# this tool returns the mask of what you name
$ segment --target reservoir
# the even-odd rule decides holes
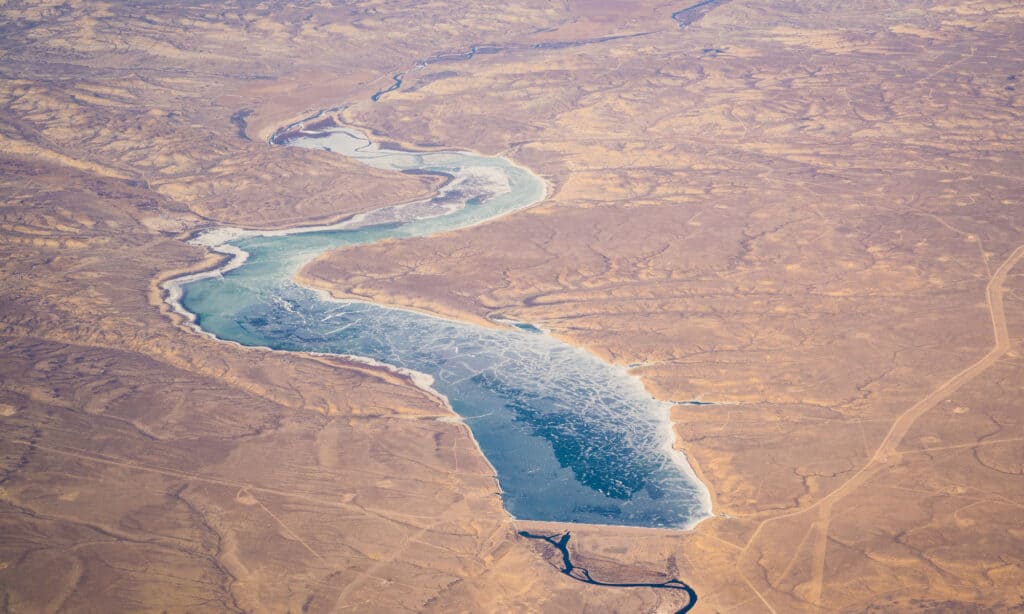
[[[455,412],[464,420],[496,472],[505,507],[512,516],[523,519],[652,527],[689,527],[710,514],[707,489],[694,476],[684,456],[671,448],[670,404],[654,399],[628,371],[562,342],[529,323],[506,322],[497,327],[487,327],[364,302],[335,300],[298,285],[291,279],[302,266],[325,251],[379,241],[441,234],[481,223],[542,201],[546,193],[545,183],[533,173],[505,159],[461,151],[412,152],[381,147],[356,130],[323,120],[283,131],[271,141],[277,144],[327,150],[383,170],[441,173],[448,181],[429,199],[384,207],[332,226],[276,231],[212,230],[194,240],[234,257],[220,269],[167,281],[169,300],[201,329],[221,339],[272,349],[359,356],[431,376],[433,389],[446,396]]]

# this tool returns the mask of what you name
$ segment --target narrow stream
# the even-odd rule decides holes
[[[542,179],[505,159],[461,151],[415,152],[382,148],[358,131],[338,124],[328,113],[283,130],[271,141],[276,144],[328,150],[380,169],[443,174],[450,179],[429,199],[385,207],[328,227],[276,231],[212,230],[194,241],[234,257],[218,270],[178,278],[165,284],[170,303],[193,320],[197,327],[219,338],[250,346],[357,356],[427,375],[430,387],[447,397],[456,413],[466,422],[498,477],[506,510],[518,519],[657,527],[689,527],[710,514],[709,495],[680,453],[671,449],[670,404],[653,399],[638,379],[584,351],[565,344],[529,324],[509,323],[504,327],[487,327],[364,302],[340,301],[293,283],[292,277],[304,264],[325,251],[391,239],[436,235],[490,220],[544,200],[546,187]]]
[[[519,535],[527,539],[540,540],[554,547],[560,554],[562,561],[561,572],[573,579],[584,583],[599,586],[618,588],[636,588],[640,587],[683,591],[687,596],[688,600],[685,606],[676,611],[676,614],[686,614],[696,605],[698,598],[696,592],[686,583],[676,578],[661,582],[608,582],[595,579],[588,569],[574,564],[568,545],[571,535],[570,531],[560,535],[551,535],[535,534],[525,531],[520,531]]]

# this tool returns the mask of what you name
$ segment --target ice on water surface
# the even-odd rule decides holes
[[[194,277],[181,284],[181,305],[196,316],[198,326],[220,338],[278,349],[357,355],[433,376],[433,385],[465,420],[497,473],[507,510],[518,518],[643,526],[687,526],[709,514],[707,492],[678,453],[671,450],[667,405],[650,397],[637,379],[581,350],[567,345],[530,326],[516,323],[505,329],[494,329],[361,302],[334,301],[291,282],[298,267],[326,249],[384,239],[427,235],[469,226],[542,200],[546,188],[539,178],[505,160],[458,151],[422,153],[393,151],[381,148],[352,129],[333,129],[314,138],[294,140],[291,145],[329,149],[379,168],[395,170],[427,170],[451,177],[431,199],[386,207],[330,227],[299,232],[227,232],[232,248],[246,252],[245,262],[220,274]]]

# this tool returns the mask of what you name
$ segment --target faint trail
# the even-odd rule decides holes
[[[134,470],[159,474],[172,477],[206,483],[253,492],[260,492],[288,498],[303,500],[321,506],[347,510],[354,512],[373,512],[367,509],[356,506],[318,498],[301,493],[291,492],[208,476],[172,469],[147,465],[125,459],[102,456],[79,450],[50,446],[25,440],[12,440],[13,443],[23,444],[40,450],[93,462]]]
[[[335,602],[334,611],[338,610],[345,606],[344,602],[351,592],[368,579],[376,576],[378,571],[393,563],[411,542],[419,540],[425,534],[444,521],[453,507],[463,500],[459,500],[437,515],[437,521],[420,529],[415,533],[407,537],[386,556],[362,572],[342,588]]]
[[[217,485],[240,490],[263,493],[306,502],[323,507],[348,511],[353,515],[342,518],[364,518],[368,515],[376,516],[392,522],[408,525],[410,519],[420,520],[434,517],[427,514],[415,514],[408,511],[399,511],[341,502],[337,500],[320,498],[305,493],[282,490],[174,469],[138,463],[129,459],[101,455],[78,449],[50,446],[22,439],[13,439],[11,443],[21,444],[36,449],[92,462],[145,472],[149,472],[176,478]]]
[[[93,462],[129,469],[160,474],[187,480],[202,482],[228,487],[237,488],[250,493],[254,490],[258,491],[262,490],[287,497],[295,497],[295,494],[265,489],[228,480],[202,476],[181,471],[142,465],[126,460],[116,460],[86,453],[53,447],[22,440],[15,440],[12,442],[28,445],[36,449]],[[303,546],[316,558],[322,560],[323,558],[260,501],[256,500],[257,504],[280,526],[285,533]],[[320,505],[330,505],[326,502],[317,501]]]
[[[688,612],[696,605],[698,598],[696,592],[688,585],[680,580],[674,578],[664,582],[652,583],[621,583],[605,582],[594,579],[587,568],[579,567],[574,564],[568,548],[568,543],[571,537],[571,533],[567,532],[561,535],[543,535],[535,534],[525,531],[518,531],[520,536],[530,539],[541,540],[553,546],[561,553],[562,565],[561,573],[575,580],[588,584],[609,587],[631,588],[644,587],[649,588],[679,590],[685,592],[689,598],[687,604],[676,612],[676,614],[684,614]]]
[[[997,444],[1019,442],[1024,441],[1024,437],[1013,438],[994,440],[989,440],[971,443],[932,447],[909,450],[905,450],[900,454],[925,453],[935,451],[940,451],[965,448],[974,448]]]
[[[908,450],[901,453],[898,448],[906,434],[917,420],[925,413],[990,367],[1011,348],[1010,338],[1003,305],[1004,283],[1009,272],[1024,256],[1024,245],[1017,247],[992,275],[986,287],[986,300],[990,313],[994,333],[995,345],[986,355],[949,379],[897,417],[868,462],[845,482],[821,499],[805,508],[778,515],[761,522],[741,552],[740,561],[745,558],[767,524],[784,518],[802,515],[819,509],[819,520],[814,523],[819,526],[813,554],[811,586],[809,600],[820,608],[828,533],[832,505],[865,483],[869,478],[892,462],[898,461],[902,454],[920,452],[925,450]],[[977,446],[984,442],[930,449],[935,450]],[[741,568],[740,573],[758,596],[762,596],[744,575]]]
[[[765,606],[772,614],[777,614],[774,608],[748,578],[742,574],[742,571],[739,571],[739,574],[744,581],[756,596]]]
[[[804,533],[799,542],[797,542],[793,548],[793,553],[785,567],[777,575],[777,581],[781,581],[787,577],[796,563],[800,560],[800,555],[804,546],[813,535],[817,523],[812,523]]]
[[[985,251],[984,246],[980,238],[980,237],[975,236],[975,242],[978,247],[980,256],[984,265],[986,270],[986,274],[991,278],[993,274],[990,265],[988,256]]]
[[[943,66],[929,74],[923,77],[913,84],[918,85],[931,79],[945,71],[966,61],[974,57],[977,50],[972,46],[970,52],[970,54],[948,64]]]
[[[320,560],[324,558],[316,552],[307,542],[302,539],[286,524],[277,516],[272,512],[260,501],[254,497],[254,499],[259,506],[281,527],[284,532],[299,543],[315,557]]]
[[[828,536],[831,518],[831,511],[832,501],[820,508],[819,520],[815,523],[816,529],[814,547],[812,554],[812,566],[811,589],[808,599],[811,603],[820,604],[823,587],[825,561],[827,552]]]

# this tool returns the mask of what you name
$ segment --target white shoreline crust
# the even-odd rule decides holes
[[[185,318],[190,329],[218,341],[232,343],[241,347],[250,347],[231,340],[223,339],[196,324],[196,315],[185,308],[181,302],[184,286],[199,280],[218,276],[244,265],[249,256],[248,252],[230,243],[240,239],[259,236],[285,236],[324,231],[353,229],[368,225],[364,220],[375,211],[408,205],[419,201],[394,205],[386,205],[376,210],[359,214],[330,225],[301,226],[274,230],[250,230],[234,227],[220,227],[202,231],[187,242],[230,257],[226,261],[210,269],[181,275],[164,281],[159,285],[164,292],[164,300],[174,312]],[[295,352],[312,356],[339,358],[354,363],[382,369],[402,377],[429,396],[436,399],[451,412],[451,416],[436,419],[462,425],[494,475],[499,493],[502,492],[498,473],[482,449],[465,420],[453,408],[448,398],[433,387],[434,378],[429,374],[388,364],[369,357],[336,353],[314,352]],[[685,452],[675,447],[675,435],[670,410],[676,403],[660,400],[650,395],[664,410],[659,412],[660,429],[663,433],[663,449],[668,457],[693,484],[698,486],[699,500],[704,514],[696,517],[681,527],[668,528],[672,530],[689,531],[705,520],[714,516],[710,489],[698,475],[690,463]],[[335,298],[326,289],[303,286],[327,301],[338,303],[364,302],[377,305],[371,301]],[[389,305],[379,305],[384,308],[411,311],[467,325],[482,325],[424,311]],[[629,367],[605,363],[623,376],[637,381],[645,391],[641,378],[631,373]],[[467,228],[491,221],[532,206],[544,200],[546,195],[542,198],[523,207],[510,210],[489,219],[467,226]],[[611,527],[629,526],[550,521],[536,521]],[[511,327],[517,322],[494,320],[495,324]],[[550,331],[537,327],[540,335],[551,337]],[[503,509],[513,521],[518,520],[503,504]],[[444,153],[467,153],[462,150],[444,150]],[[280,351],[266,346],[254,346],[269,351]],[[351,135],[355,128],[342,128]],[[529,171],[525,167],[509,162],[514,166]]]

